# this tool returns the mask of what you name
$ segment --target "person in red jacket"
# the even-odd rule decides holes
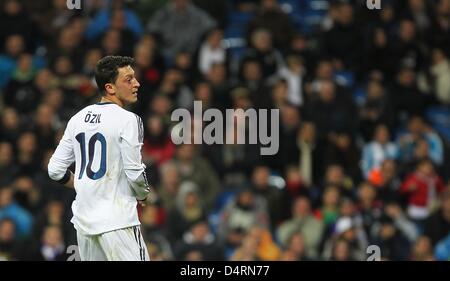
[[[400,192],[408,197],[408,214],[412,220],[420,222],[427,218],[435,206],[438,198],[438,195],[444,191],[445,187],[442,179],[436,172],[432,162],[428,158],[422,160],[418,163],[414,172],[407,176],[407,177],[400,187]]]
[[[149,164],[153,164],[157,167],[159,167],[167,161],[171,159],[175,152],[175,144],[172,142],[169,134],[167,125],[165,125],[161,117],[156,115],[152,115],[147,118],[146,123],[146,129],[147,129],[144,141],[143,150],[143,161]]]

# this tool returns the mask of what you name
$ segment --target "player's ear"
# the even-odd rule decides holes
[[[115,89],[113,84],[112,83],[109,83],[105,84],[105,92],[108,94],[115,94]]]

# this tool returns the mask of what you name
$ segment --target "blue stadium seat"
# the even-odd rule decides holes
[[[367,94],[364,88],[365,87],[358,86],[360,87],[356,87],[354,91],[353,89],[352,96],[354,101],[358,106],[362,106],[364,103],[366,99],[366,94]]]
[[[246,25],[244,24],[246,24],[251,20],[254,15],[253,13],[243,12],[235,11],[231,11],[228,17],[228,24],[235,24],[237,23]]]
[[[443,136],[448,141],[450,141],[450,110],[448,107],[440,106],[433,106],[428,109],[426,113],[426,116],[431,123],[431,124],[437,132]]]

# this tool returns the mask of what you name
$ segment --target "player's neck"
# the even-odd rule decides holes
[[[100,103],[102,103],[109,102],[114,103],[118,105],[123,108],[124,106],[122,102],[118,98],[114,97],[114,96],[110,98],[111,97],[104,97],[104,95],[101,99]]]

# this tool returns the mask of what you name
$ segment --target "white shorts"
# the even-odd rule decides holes
[[[150,260],[146,246],[140,230],[140,225],[126,228],[104,233],[97,235],[86,235],[79,231],[77,231],[77,238],[80,257],[82,261],[148,261]]]

